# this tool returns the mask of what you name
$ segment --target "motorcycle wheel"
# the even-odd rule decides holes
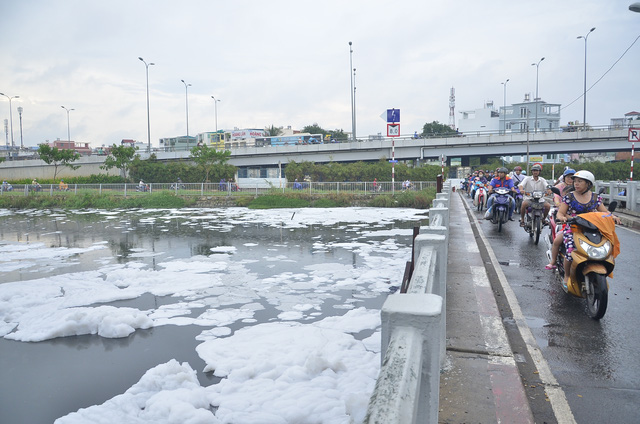
[[[478,204],[477,209],[480,213],[482,211],[483,207],[483,202],[484,204],[483,197],[479,196],[478,199]]]
[[[608,292],[606,279],[605,275],[595,273],[591,272],[585,276],[585,284],[588,288],[590,293],[586,296],[587,308],[587,312],[591,319],[598,320],[604,316],[607,308],[608,300]]]
[[[532,234],[533,236],[533,231],[535,231],[535,244],[537,245],[539,241],[542,226],[541,219],[538,215],[534,219],[534,227],[532,230]]]
[[[498,231],[501,232],[505,216],[505,211],[499,211],[497,215],[498,225]]]
[[[515,212],[519,213],[521,209],[522,201],[521,197],[516,200],[516,205]]]

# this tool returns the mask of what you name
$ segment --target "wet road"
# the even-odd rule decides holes
[[[640,233],[621,227],[616,230],[621,243],[621,252],[617,259],[614,278],[610,280],[609,304],[605,317],[599,322],[591,320],[586,314],[584,300],[565,294],[562,290],[557,272],[545,270],[547,243],[541,238],[537,247],[516,221],[507,223],[500,234],[496,226],[482,219],[481,213],[474,211],[480,227],[489,242],[516,297],[528,324],[554,376],[563,390],[576,423],[610,422],[627,423],[640,423],[640,333],[638,329],[640,322],[640,301],[637,272],[640,261]]]

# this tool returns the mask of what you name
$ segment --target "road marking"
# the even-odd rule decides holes
[[[571,424],[576,422],[565,395],[554,376],[539,347],[523,315],[515,294],[511,288],[506,277],[503,272],[487,238],[486,238],[482,229],[478,224],[475,214],[471,214],[471,218],[478,229],[478,232],[486,248],[497,275],[498,279],[513,313],[513,317],[520,333],[527,347],[527,349],[538,370],[540,379],[544,386],[553,410],[558,422]],[[463,201],[467,210],[469,206]]]

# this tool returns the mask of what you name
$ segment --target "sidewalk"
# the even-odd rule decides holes
[[[441,375],[440,388],[439,423],[534,423],[533,418],[512,350],[502,321],[477,242],[461,198],[457,192],[451,195],[447,287],[447,356],[444,370]]]

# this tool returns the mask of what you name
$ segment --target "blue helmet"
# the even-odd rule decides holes
[[[576,172],[575,170],[571,168],[567,168],[563,173],[563,177],[566,177],[568,175],[573,176]]]

